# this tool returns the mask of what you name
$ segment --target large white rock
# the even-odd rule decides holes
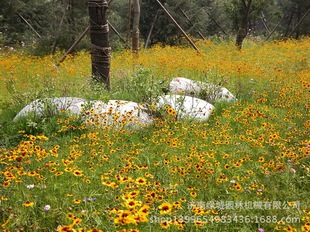
[[[85,99],[73,97],[60,97],[56,98],[52,98],[38,99],[32,102],[28,105],[23,108],[15,117],[13,120],[15,121],[22,117],[24,117],[30,115],[30,114],[38,116],[38,117],[55,115],[61,111],[65,111],[72,114],[80,114],[82,107],[85,102]]]
[[[164,95],[166,96],[161,96],[158,98],[157,107],[171,106],[177,113],[177,118],[180,119],[182,118],[186,119],[197,119],[202,121],[208,119],[214,109],[213,105],[205,101],[198,98],[193,97],[184,95]]]
[[[175,94],[182,94],[189,95],[197,97],[201,97],[203,96],[205,100],[212,101],[220,100],[229,101],[235,101],[237,100],[235,96],[227,89],[225,87],[217,86],[213,84],[202,82],[200,81],[196,81],[182,77],[177,77],[172,79],[172,80],[169,84],[169,91]]]
[[[195,81],[182,77],[175,77],[177,78],[173,78],[171,82],[169,84],[169,91],[176,94],[183,94],[198,95],[201,90],[202,82]]]
[[[87,125],[112,125],[116,127],[129,126],[133,127],[148,125],[152,123],[153,119],[147,108],[140,104],[134,102],[117,100],[111,100],[106,103],[102,101],[88,101],[82,98],[66,97],[61,98],[55,98],[37,99],[26,106],[17,114],[13,120],[15,121],[22,117],[30,115],[35,115],[39,117],[45,116],[46,117],[57,114],[62,111],[64,111],[70,114],[81,115]]]
[[[83,113],[84,120],[87,125],[100,125],[105,126],[112,125],[118,128],[123,126],[136,127],[145,126],[151,124],[153,121],[153,117],[149,113],[148,109],[142,105],[134,102],[129,101],[115,100],[110,100],[106,103],[101,101],[92,101],[88,102],[88,106],[86,108]]]

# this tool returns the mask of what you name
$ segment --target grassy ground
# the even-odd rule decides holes
[[[309,58],[310,38],[305,38],[299,41],[274,42],[246,41],[242,51],[237,51],[231,42],[213,43],[207,40],[198,44],[201,54],[197,54],[192,48],[158,47],[141,51],[139,58],[134,58],[129,51],[112,53],[111,75],[112,91],[108,93],[90,84],[90,59],[88,53],[82,52],[68,58],[59,66],[54,65],[61,55],[42,57],[33,57],[18,51],[11,51],[0,55],[0,185],[0,223],[2,231],[56,231],[123,231],[310,231],[309,201],[310,107],[310,62]],[[137,130],[85,127],[78,118],[61,114],[57,116],[47,116],[40,119],[27,118],[14,123],[12,119],[22,107],[37,98],[71,96],[102,100],[115,99],[144,102],[161,94],[171,79],[177,76],[183,76],[192,79],[220,83],[236,95],[239,101],[235,103],[215,103],[216,110],[207,122],[185,121],[176,121],[174,116],[167,113],[155,121],[153,125]]]

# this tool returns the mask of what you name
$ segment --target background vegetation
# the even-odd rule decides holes
[[[11,46],[26,45],[32,53],[39,55],[55,53],[57,49],[68,49],[79,35],[84,31],[88,24],[87,1],[57,0],[9,0],[1,2],[0,13],[0,46]],[[242,16],[242,2],[235,0],[197,0],[193,1],[179,0],[166,0],[161,1],[185,31],[193,37],[199,39],[203,36],[207,38],[227,38],[237,33]],[[253,0],[249,17],[249,35],[267,37],[280,21],[280,23],[272,37],[277,39],[287,37],[310,6],[308,0],[267,0]],[[158,3],[154,0],[145,0],[141,3],[141,13],[140,28],[142,47],[146,41],[156,14],[157,18],[150,41],[151,46],[159,43],[171,45],[177,45],[183,42],[182,35],[159,7]],[[124,40],[130,45],[130,38],[132,21],[128,20],[129,0],[113,0],[110,5],[108,12],[108,20],[118,31]],[[298,38],[302,35],[309,35],[309,16],[303,22],[293,35],[294,38]],[[111,43],[114,50],[126,46],[111,29]],[[75,51],[88,47],[88,38],[84,38]],[[182,11],[189,17],[190,21],[183,15]],[[32,29],[26,24],[25,20],[31,25]]]

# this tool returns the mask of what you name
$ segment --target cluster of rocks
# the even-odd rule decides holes
[[[15,116],[14,121],[29,115],[34,115],[41,117],[56,114],[63,111],[74,115],[80,115],[86,124],[91,125],[115,125],[116,127],[124,125],[139,126],[149,125],[153,122],[154,118],[150,110],[147,105],[129,101],[117,100],[110,100],[107,102],[97,100],[89,101],[85,99],[72,97],[60,97],[56,98],[37,99],[26,106]],[[154,102],[153,107],[158,110],[166,106],[173,108],[177,113],[176,117],[179,119],[187,118],[188,119],[207,120],[214,109],[214,106],[205,100],[198,98],[203,96],[207,99],[223,101],[236,101],[237,99],[226,88],[207,83],[192,80],[182,77],[177,77],[172,79],[168,87],[170,94],[157,97],[157,102]]]

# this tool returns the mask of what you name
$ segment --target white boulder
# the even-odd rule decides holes
[[[201,90],[202,82],[195,81],[182,77],[175,77],[177,78],[173,78],[171,82],[169,84],[169,91],[176,94],[184,94],[197,95],[199,94]]]
[[[38,99],[32,102],[28,105],[23,108],[15,117],[13,120],[15,121],[22,117],[27,116],[31,114],[39,117],[52,115],[59,113],[60,111],[64,111],[69,112],[69,113],[78,115],[81,112],[82,106],[85,102],[85,99],[72,97],[59,97],[57,98],[52,98]]]
[[[189,95],[197,97],[199,97],[204,96],[205,100],[212,101],[220,100],[229,101],[235,101],[237,100],[235,96],[227,89],[224,87],[219,86],[212,84],[199,81],[196,81],[182,77],[177,77],[172,79],[172,80],[169,84],[169,91],[175,94],[182,94]]]
[[[40,117],[44,116],[48,117],[57,114],[62,111],[79,116],[80,114],[87,125],[102,125],[104,126],[111,125],[116,127],[127,126],[142,126],[151,124],[153,122],[153,118],[148,112],[147,108],[140,104],[134,102],[117,100],[111,100],[106,103],[102,101],[88,101],[82,98],[66,97],[56,98],[37,99],[26,106],[17,114],[13,120],[15,121],[24,116],[33,115]]]
[[[176,111],[178,120],[179,119],[183,118],[192,119],[197,119],[202,121],[208,119],[214,109],[213,105],[205,101],[198,98],[193,97],[184,95],[164,95],[166,96],[161,96],[158,98],[157,107],[162,108],[160,107],[170,106]]]
[[[101,101],[92,101],[88,102],[88,107],[83,111],[82,115],[86,124],[89,125],[99,125],[105,126],[112,125],[119,128],[125,126],[134,127],[145,126],[150,124],[153,122],[153,118],[149,113],[147,108],[140,104],[134,102],[118,100],[110,100],[106,103]]]

